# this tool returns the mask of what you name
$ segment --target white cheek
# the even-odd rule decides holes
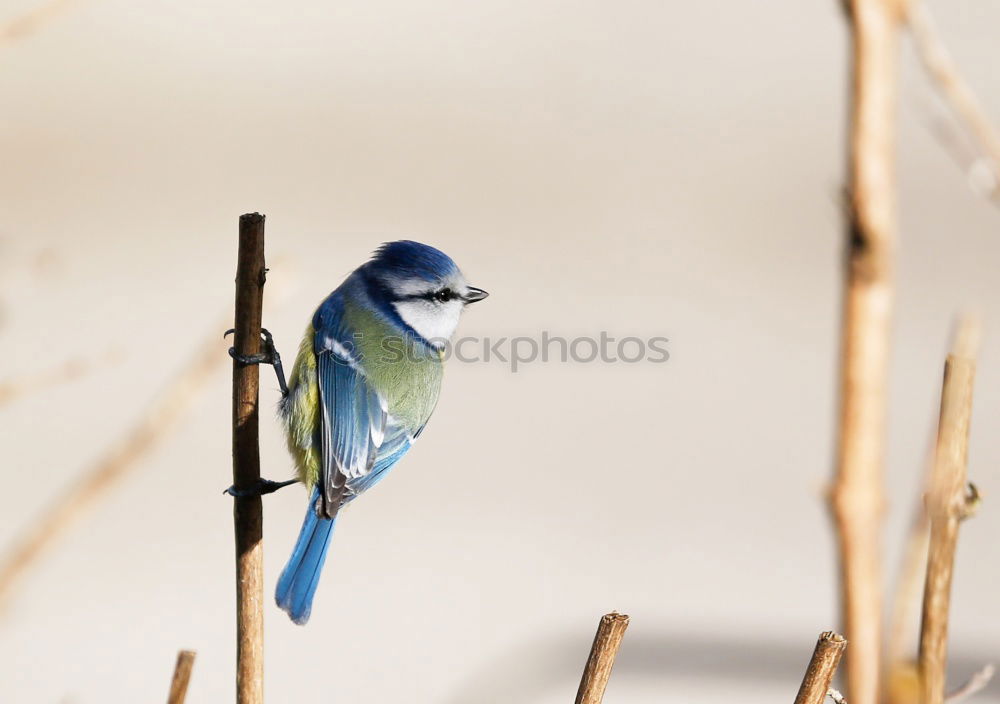
[[[394,307],[404,322],[415,330],[420,336],[430,341],[450,339],[458,324],[462,309],[461,301],[456,300],[443,304],[435,304],[424,301],[406,301],[394,303]]]

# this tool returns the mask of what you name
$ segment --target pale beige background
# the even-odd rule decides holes
[[[837,339],[846,35],[837,2],[509,2],[80,0],[28,36],[0,45],[0,280],[2,380],[40,373],[70,358],[108,359],[80,381],[32,394],[0,408],[4,458],[0,545],[5,545],[147,407],[231,306],[236,216],[252,209],[267,213],[272,292],[290,292],[265,320],[288,358],[317,301],[381,241],[406,236],[438,245],[494,296],[468,313],[461,331],[476,335],[567,334],[666,335],[673,355],[668,365],[534,365],[513,376],[501,365],[451,365],[436,416],[419,444],[390,480],[350,511],[338,530],[310,624],[298,629],[267,602],[267,691],[269,702],[569,702],[599,614],[616,607],[633,617],[607,702],[789,702],[817,632],[835,624],[832,545],[820,495],[830,470]],[[232,527],[229,499],[229,378],[222,364],[180,428],[31,575],[0,622],[0,702],[161,702],[177,647],[198,649],[191,704],[230,701],[233,689]],[[982,514],[963,528],[954,606],[955,681],[1000,652],[998,465],[1000,212],[972,194],[938,132],[956,132],[906,47],[899,123],[902,226],[891,391],[888,547],[895,558],[922,466],[950,319],[965,304],[982,308],[988,332],[978,381],[971,455],[972,473],[988,496]],[[996,0],[932,3],[946,38],[993,115],[1000,117]],[[269,593],[301,523],[303,492],[291,489],[266,499],[266,578]],[[262,447],[265,474],[279,479],[291,471],[274,418],[263,414]],[[4,0],[0,19],[38,6],[31,0]],[[268,376],[264,404],[279,398]]]

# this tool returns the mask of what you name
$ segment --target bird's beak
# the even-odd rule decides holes
[[[489,294],[485,291],[476,287],[468,286],[465,294],[463,297],[464,303],[473,303],[485,299]]]

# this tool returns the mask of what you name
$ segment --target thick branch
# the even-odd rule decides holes
[[[876,704],[879,688],[882,613],[880,536],[883,510],[883,466],[893,261],[896,224],[893,127],[895,111],[896,62],[899,9],[892,0],[850,0],[849,13],[853,52],[848,189],[850,204],[843,312],[840,406],[836,477],[831,496],[831,507],[837,530],[840,563],[842,621],[851,647],[846,657],[847,697],[851,704]]]
[[[614,612],[602,616],[581,681],[576,698],[576,704],[601,704],[604,694],[616,656],[629,621],[629,616]]]
[[[971,357],[954,353],[948,356],[945,366],[936,456],[927,503],[931,533],[922,613],[919,661],[923,704],[942,704],[945,697],[945,672],[947,660],[947,632],[954,561],[959,525],[966,514],[966,474],[975,362]]]
[[[841,636],[828,630],[820,635],[795,700],[795,704],[822,704],[829,691],[832,680],[848,642]]]
[[[263,576],[262,553],[262,500],[258,495],[234,498],[234,520],[236,544],[237,632],[237,704],[260,704],[263,700]],[[259,355],[263,296],[266,269],[264,258],[264,216],[255,213],[241,216],[239,223],[239,247],[236,283],[235,324],[234,346],[237,353],[243,355]],[[258,422],[259,368],[255,365],[246,365],[234,359],[233,368],[233,484],[238,488],[255,486],[260,477]]]

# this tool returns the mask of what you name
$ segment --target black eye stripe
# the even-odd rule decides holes
[[[417,300],[445,302],[458,298],[458,294],[449,288],[446,288],[435,291],[431,291],[424,293],[407,295],[399,298],[400,301],[413,301]]]

